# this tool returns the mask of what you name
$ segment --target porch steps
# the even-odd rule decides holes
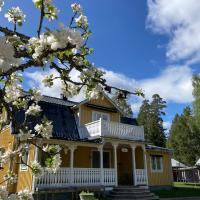
[[[118,186],[120,187],[115,187],[109,194],[107,197],[109,200],[159,200],[159,198],[152,193],[150,191],[147,187],[140,186],[136,187],[130,186]]]

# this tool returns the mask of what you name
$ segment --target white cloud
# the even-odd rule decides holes
[[[193,100],[192,93],[192,81],[191,83],[192,75],[192,71],[189,67],[185,66],[170,66],[163,70],[157,77],[146,79],[140,80],[136,80],[132,78],[126,76],[120,73],[110,71],[103,69],[106,73],[104,77],[107,81],[108,84],[114,86],[131,91],[134,91],[135,88],[142,88],[145,92],[146,98],[151,99],[152,95],[156,93],[160,95],[165,100],[169,102],[182,103],[189,103]],[[29,78],[29,85],[34,86],[39,88],[43,94],[53,96],[59,97],[60,95],[61,82],[57,79],[54,83],[54,85],[52,88],[48,88],[44,87],[42,81],[45,75],[54,73],[52,74],[56,75],[57,74],[55,70],[51,70],[48,72],[38,72],[28,73],[24,74]],[[142,98],[132,97],[131,96],[130,101],[134,113],[138,112],[141,104]],[[73,100],[78,101],[83,100],[84,96],[82,92],[81,94],[73,98]],[[78,80],[78,72],[74,71],[70,74],[72,78]]]
[[[58,79],[54,80],[54,84],[53,87],[49,88],[44,86],[44,85],[42,82],[42,81],[46,75],[53,74],[54,74],[54,77],[58,76],[58,72],[56,70],[52,69],[51,70],[44,72],[43,71],[27,72],[26,71],[25,76],[29,78],[28,83],[29,87],[35,87],[39,89],[43,95],[47,95],[55,97],[60,97],[61,91],[61,81]],[[76,81],[78,80],[79,72],[74,70],[71,71],[70,75],[72,78],[72,80]],[[80,101],[84,99],[84,97],[83,93],[80,93],[80,94],[72,98],[71,100],[76,101]]]
[[[192,75],[192,69],[186,66],[169,66],[164,70],[156,77],[147,79],[137,80],[127,77],[123,74],[117,73],[110,71],[104,70],[107,72],[106,73],[105,77],[110,85],[112,85],[133,91],[134,91],[135,88],[142,88],[145,92],[145,97],[149,99],[153,96],[152,95],[156,93],[166,100],[178,103],[190,103],[192,100],[192,81],[191,83]]]
[[[171,126],[171,122],[169,121],[164,121],[163,123],[163,127],[166,129],[166,133],[167,131],[168,133]]]
[[[167,52],[166,54],[169,59],[178,61],[176,60],[184,59],[189,60],[191,59],[193,63],[195,62],[199,62],[200,58],[200,15],[200,4],[199,0],[175,0],[171,1],[167,0],[147,0],[148,8],[147,27],[151,28],[155,32],[162,34],[167,34],[170,38],[169,42],[167,46]]]

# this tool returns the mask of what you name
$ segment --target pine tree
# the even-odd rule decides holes
[[[143,125],[144,126],[144,130],[145,138],[146,142],[149,142],[150,140],[148,136],[149,136],[149,130],[148,126],[149,127],[148,125],[150,112],[150,105],[149,100],[145,100],[147,99],[143,100],[143,101],[138,114],[137,121],[139,125]]]
[[[198,152],[196,136],[196,132],[193,125],[193,119],[192,112],[190,108],[191,107],[186,107],[181,115],[176,115],[172,123],[171,130],[170,128],[170,133],[167,144],[168,147],[173,149],[174,151],[174,158],[186,164],[190,165],[194,165],[196,161],[198,158]]]
[[[157,94],[156,94],[152,96],[152,101],[150,104],[148,100],[144,100],[140,109],[138,116],[138,124],[140,125],[144,125],[145,139],[147,143],[149,143],[159,146],[165,147],[166,143],[165,133],[164,132],[162,116],[166,114],[164,112],[163,110],[166,106],[166,102]]]
[[[132,108],[131,110],[131,105],[129,105],[128,101],[127,103],[127,98],[120,98],[120,96],[119,91],[115,91],[117,92],[113,95],[112,99],[123,112],[124,113],[126,117],[132,117],[133,115]]]

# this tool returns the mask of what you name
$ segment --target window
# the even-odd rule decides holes
[[[106,121],[110,121],[110,115],[107,113],[100,112],[94,111],[92,113],[92,121],[96,121],[100,119],[101,117],[101,119]]]
[[[29,170],[28,169],[28,165],[27,167],[28,163],[29,156],[28,153],[28,148],[26,152],[25,151],[21,158],[20,170],[23,171]]]
[[[163,170],[163,156],[157,155],[152,155],[151,158],[151,168],[153,172],[162,172]]]
[[[0,157],[5,153],[5,149],[0,147]],[[4,163],[0,162],[0,168],[3,168],[3,164]]]
[[[100,168],[100,152],[98,151],[92,151],[92,168]],[[104,151],[103,154],[103,167],[106,168],[110,168],[110,160],[111,162],[110,152],[108,151]]]

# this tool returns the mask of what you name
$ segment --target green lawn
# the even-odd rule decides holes
[[[162,198],[175,197],[192,197],[199,196],[200,198],[200,184],[186,183],[181,183],[175,182],[174,184],[174,188],[171,190],[163,190],[155,191],[154,193],[158,196]]]

